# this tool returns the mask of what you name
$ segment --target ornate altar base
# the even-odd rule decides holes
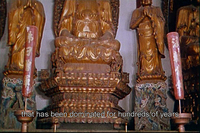
[[[77,128],[77,125],[81,126],[82,125],[88,125],[87,128],[100,127],[95,125],[102,124],[101,127],[104,125],[109,124],[112,129],[124,128],[124,124],[127,123],[127,120],[123,118],[118,116],[118,112],[124,112],[124,110],[118,105],[118,101],[123,98],[130,93],[131,90],[126,84],[129,80],[127,73],[112,72],[108,73],[98,73],[90,72],[92,73],[78,72],[71,72],[73,71],[67,72],[59,71],[55,77],[51,77],[42,81],[40,88],[40,90],[44,92],[47,96],[52,98],[52,102],[50,106],[48,106],[45,110],[41,111],[48,114],[48,117],[39,117],[38,119],[39,125],[44,125],[43,127],[41,126],[38,128],[43,128],[47,125],[51,124],[58,122],[58,128],[66,128],[67,125],[71,124],[70,128],[72,129],[73,125]]]
[[[166,105],[166,101],[167,97],[166,93],[167,87],[166,83],[163,81],[158,81],[160,82],[153,83],[149,82],[137,83],[135,89],[136,96],[135,97],[135,113],[138,113],[138,115],[134,117],[135,122],[135,130],[145,130],[143,131],[155,130],[159,131],[160,130],[169,130],[170,128],[170,118],[168,115],[172,115],[173,114],[168,114],[169,113],[167,108]],[[167,117],[164,117],[163,114],[167,112]]]
[[[7,129],[20,129],[21,127],[21,123],[17,121],[17,120],[14,114],[14,111],[22,109],[24,109],[24,101],[22,95],[22,86],[23,82],[22,79],[22,75],[15,75],[9,74],[4,77],[2,83],[3,81],[3,89],[1,93],[2,94],[1,98],[0,115],[1,119],[0,120],[0,128]],[[27,108],[31,110],[36,110],[35,96],[34,92],[31,97],[32,98],[28,98],[28,101]],[[35,129],[35,123],[36,119],[34,119],[32,123],[29,124],[29,129]]]

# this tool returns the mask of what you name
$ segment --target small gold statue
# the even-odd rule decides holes
[[[141,4],[142,6],[133,11],[131,20],[130,24],[130,28],[132,29],[136,29],[137,33],[138,41],[138,65],[137,82],[139,82],[142,80],[146,80],[157,79],[166,80],[166,76],[165,75],[162,67],[161,58],[164,58],[164,27],[165,21],[161,10],[159,7],[155,7],[150,4],[152,4],[152,0],[141,0]]]
[[[38,27],[38,37],[36,51],[36,57],[38,57],[40,53],[39,54],[41,40],[42,38],[43,31],[45,20],[45,15],[43,6],[39,1],[35,0],[15,0],[17,1],[13,1],[13,2],[10,9],[11,9],[8,14],[8,44],[10,47],[9,59],[4,74],[6,75],[10,73],[15,74],[21,74],[23,73],[24,63],[25,40],[25,30],[28,25],[34,25]]]
[[[192,0],[193,4],[179,8],[177,14],[177,21],[176,30],[179,34],[180,38],[180,44],[182,57],[186,59],[186,60],[182,62],[183,64],[183,69],[188,69],[191,67],[200,65],[199,64],[199,32],[200,34],[199,27],[199,22],[200,0]]]

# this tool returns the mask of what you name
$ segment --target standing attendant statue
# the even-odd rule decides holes
[[[133,11],[131,20],[130,25],[130,29],[136,30],[138,43],[137,50],[137,63],[138,67],[137,78],[137,82],[134,88],[135,94],[134,112],[145,112],[150,115],[143,117],[134,117],[134,122],[135,130],[141,130],[145,131],[154,130],[158,131],[165,130],[169,130],[170,124],[169,117],[162,117],[158,114],[168,113],[167,104],[166,106],[167,94],[166,96],[167,85],[165,82],[166,78],[165,73],[163,70],[162,65],[161,58],[164,58],[164,32],[165,20],[162,13],[161,9],[158,7],[152,6],[152,0],[140,0],[141,6]],[[151,112],[157,112],[158,115],[155,115]]]
[[[166,80],[165,72],[164,72],[162,67],[161,58],[164,58],[164,30],[165,20],[162,13],[161,9],[158,7],[152,6],[152,0],[141,0],[141,4],[142,6],[138,8],[133,11],[131,20],[130,24],[130,28],[137,31],[138,45],[138,63],[137,61],[138,67],[137,78],[137,82],[139,82],[143,80],[155,80],[153,79],[160,80]]]
[[[200,103],[198,102],[197,102],[199,98],[199,64],[199,57],[200,53],[199,49],[200,43],[200,39],[199,32],[200,34],[199,25],[200,13],[199,15],[200,9],[200,0],[191,0],[191,4],[189,5],[180,7],[177,12],[177,17],[176,30],[179,34],[179,38],[181,55],[181,60],[182,66],[183,72],[182,70],[183,76],[183,81],[185,93],[184,97],[185,97],[183,102],[182,111],[185,113],[192,113],[192,121],[198,121],[195,125],[189,125],[196,128],[193,129],[196,130],[199,124],[199,108]],[[187,126],[186,129],[187,131]]]
[[[38,37],[36,49],[36,57],[39,57],[40,44],[41,42],[43,31],[45,20],[45,15],[43,6],[40,1],[34,0],[18,0],[13,2],[11,6],[11,9],[8,14],[8,44],[10,47],[9,59],[6,67],[6,71],[4,74],[6,75],[10,73],[15,74],[21,74],[23,73],[24,63],[25,41],[25,30],[27,26],[32,25],[37,26],[38,28]]]
[[[22,79],[23,77],[24,63],[25,50],[26,36],[26,27],[32,25],[38,27],[38,38],[36,42],[36,50],[35,54],[37,58],[40,53],[40,45],[43,33],[43,30],[45,22],[45,16],[44,9],[42,3],[36,0],[12,0],[10,4],[11,4],[10,9],[8,12],[8,44],[10,48],[9,54],[9,58],[7,64],[5,68],[4,74],[2,96],[1,104],[0,109],[0,117],[3,119],[0,122],[0,128],[11,129],[9,128],[16,129],[20,129],[20,123],[16,120],[14,115],[14,111],[24,109],[24,106],[22,94],[22,87],[23,83]],[[34,93],[28,100],[27,109],[36,109],[35,98]],[[35,122],[31,122],[30,129],[35,127]],[[30,35],[30,39],[34,38]]]
[[[177,16],[176,31],[179,33],[181,52],[181,57],[186,59],[182,61],[183,69],[188,69],[192,67],[200,65],[199,64],[199,32],[200,34],[199,25],[199,18],[200,4],[200,0],[192,0],[192,2],[193,4],[179,8],[177,12]]]

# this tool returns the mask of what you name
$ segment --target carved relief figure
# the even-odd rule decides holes
[[[60,17],[60,21],[58,23],[58,32],[57,36],[58,36],[55,40],[55,44],[57,51],[54,56],[58,56],[61,57],[64,63],[71,62],[79,62],[79,61],[87,63],[95,62],[96,63],[110,64],[113,59],[113,56],[116,56],[115,60],[118,60],[119,63],[122,64],[121,56],[119,55],[120,43],[114,39],[114,28],[112,20],[112,15],[110,3],[110,0],[65,0],[62,12]]]
[[[38,27],[38,37],[36,49],[36,57],[38,57],[40,53],[39,54],[41,40],[42,38],[43,31],[45,20],[45,15],[43,6],[39,1],[35,0],[17,0],[12,3],[10,10],[8,14],[8,23],[9,27],[8,34],[8,44],[10,47],[9,59],[6,68],[9,74],[10,73],[22,73],[24,65],[24,61],[25,41],[25,32],[26,26],[30,25],[34,25]]]
[[[187,69],[193,66],[197,66],[199,63],[199,23],[200,0],[192,0],[193,4],[179,8],[178,12],[177,13],[177,20],[176,31],[179,33],[180,39],[181,53],[183,58],[186,58],[186,63],[183,63],[183,67]]]
[[[152,0],[141,0],[141,6],[135,10],[133,11],[131,20],[130,24],[130,28],[132,29],[136,29],[137,33],[138,41],[138,65],[137,82],[147,79],[160,79],[165,80],[166,78],[162,67],[161,58],[164,58],[164,27],[165,21],[161,10],[159,7],[155,7],[150,4],[152,4]]]

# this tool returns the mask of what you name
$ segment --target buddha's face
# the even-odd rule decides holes
[[[152,0],[141,0],[141,5],[146,6],[151,5],[152,4]]]
[[[26,5],[32,3],[30,2],[34,2],[34,0],[17,0],[17,5],[18,7],[22,5]]]

